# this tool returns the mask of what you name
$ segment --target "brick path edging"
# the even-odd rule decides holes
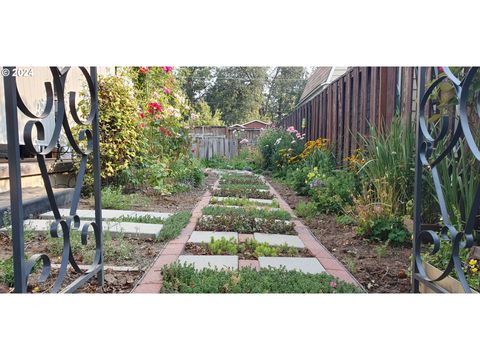
[[[178,237],[168,242],[156,259],[133,290],[132,293],[159,293],[163,284],[163,281],[161,273],[163,266],[174,263],[182,253],[186,244],[195,228],[198,220],[202,215],[202,209],[208,205],[212,196],[211,190],[206,190],[200,201],[197,203],[192,211],[192,215],[188,224],[182,231]],[[213,189],[218,185],[219,179],[213,184]]]
[[[277,199],[280,209],[284,210],[291,214],[294,218],[292,221],[294,223],[294,227],[299,237],[305,245],[317,259],[329,274],[349,283],[353,284],[363,289],[363,287],[353,275],[344,267],[342,263],[335,258],[320,242],[314,235],[307,226],[302,223],[295,215],[295,214],[288,204],[266,179],[264,179],[270,191]]]

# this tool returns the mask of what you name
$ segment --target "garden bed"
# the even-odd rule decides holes
[[[203,231],[220,231],[244,233],[255,233],[253,232],[280,234],[288,234],[295,235],[294,225],[290,222],[282,220],[256,218],[247,216],[240,216],[225,214],[224,215],[212,216],[202,216],[197,223],[196,230]]]
[[[362,291],[354,286],[325,273],[319,274],[308,274],[293,270],[289,271],[282,269],[262,269],[258,271],[248,267],[235,271],[206,269],[196,270],[191,266],[175,263],[162,269],[163,280],[162,293],[358,293]]]
[[[411,293],[411,281],[407,271],[410,263],[411,248],[402,247],[385,247],[378,243],[369,242],[356,234],[352,226],[338,224],[334,215],[319,215],[311,219],[302,219],[324,246],[342,263],[369,292],[376,293]],[[308,200],[308,197],[296,195],[294,191],[274,179],[267,179],[294,210],[299,202]]]
[[[273,195],[268,191],[260,190],[249,188],[250,189],[238,188],[228,188],[223,188],[213,190],[213,196],[228,197],[246,198],[265,199],[273,199]]]
[[[283,246],[273,246],[247,239],[244,243],[238,243],[224,239],[220,239],[210,243],[203,243],[199,244],[193,243],[187,243],[185,249],[185,254],[190,255],[237,255],[242,260],[256,260],[262,256],[289,257],[313,257],[313,254],[306,248],[299,249],[285,245]]]

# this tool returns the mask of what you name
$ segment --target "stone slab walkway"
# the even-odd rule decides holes
[[[238,256],[218,255],[200,255],[202,256],[194,255],[179,255],[178,261],[182,264],[192,264],[196,270],[201,270],[207,268],[211,268],[219,270],[223,269],[238,270]]]
[[[159,234],[163,226],[164,225],[158,224],[135,223],[127,222],[122,222],[104,221],[102,224],[103,232],[107,231],[114,235],[120,235],[142,238],[156,238]],[[30,220],[25,220],[24,225],[25,230],[36,232],[49,232],[52,224],[52,220],[40,219],[28,219]],[[84,224],[89,222],[80,222],[80,230]],[[89,227],[89,232],[93,231],[93,227]],[[3,227],[0,231],[7,231]]]
[[[274,234],[254,233],[254,239],[262,243],[266,243],[270,245],[280,246],[286,244],[291,247],[300,248],[305,248],[305,246],[301,239],[298,236],[294,235]]]
[[[202,231],[194,231],[191,235],[188,241],[188,242],[195,243],[208,243],[211,241],[212,237],[216,240],[220,239],[223,237],[229,241],[232,237],[236,243],[238,240],[238,233],[236,232],[224,232]]]
[[[276,268],[285,267],[286,270],[297,270],[302,272],[307,273],[315,274],[325,272],[325,269],[316,258],[298,257],[300,258],[290,257],[259,257],[258,259],[260,268],[266,268],[271,267]]]
[[[122,210],[106,209],[102,209],[102,218],[107,220],[116,219],[123,217],[150,217],[164,220],[170,216],[171,216],[171,213],[166,213],[147,211],[136,211]],[[95,219],[95,211],[86,209],[78,209],[76,213],[82,219]],[[50,211],[40,215],[40,218],[45,219],[55,219],[54,215],[52,211]],[[58,210],[63,218],[64,217],[68,216],[71,209],[63,208]]]

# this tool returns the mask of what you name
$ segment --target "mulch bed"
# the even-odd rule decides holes
[[[213,255],[206,247],[199,244],[187,243],[185,249],[185,255]],[[237,254],[240,260],[257,260],[257,257],[250,253],[242,253],[240,252]],[[306,248],[302,249],[298,249],[298,254],[294,257],[313,257],[313,254]],[[283,253],[278,253],[277,257],[291,257],[291,255]]]
[[[170,212],[171,213],[188,210],[192,210],[200,199],[204,194],[206,190],[211,188],[219,176],[212,172],[205,172],[205,179],[203,185],[185,192],[167,195],[160,195],[151,189],[125,188],[126,193],[136,193],[145,195],[150,199],[149,203],[141,204],[133,204],[129,210],[140,211]],[[91,207],[88,199],[81,199],[79,208],[86,209],[90,209]]]
[[[342,262],[360,283],[371,293],[407,293],[411,292],[410,278],[408,274],[408,269],[410,264],[411,248],[399,247],[387,247],[385,253],[380,258],[374,249],[380,244],[370,242],[357,235],[353,226],[337,224],[335,216],[329,215],[320,215],[311,220],[301,219],[311,230],[317,238],[338,260]],[[267,179],[293,210],[300,201],[308,201],[308,197],[296,195],[294,191],[271,178]]]

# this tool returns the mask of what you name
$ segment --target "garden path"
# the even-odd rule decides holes
[[[158,293],[162,286],[161,267],[177,262],[191,264],[197,269],[210,268],[224,268],[237,269],[249,266],[258,270],[264,267],[284,267],[288,270],[297,270],[307,273],[318,273],[325,272],[339,279],[361,287],[359,283],[337,259],[330,253],[312,233],[295,215],[293,211],[274,188],[262,176],[258,176],[259,184],[241,187],[235,196],[239,196],[244,199],[230,198],[228,176],[238,174],[247,177],[252,177],[253,173],[246,171],[224,171],[214,170],[220,175],[211,192],[207,191],[194,209],[190,222],[178,237],[168,243],[134,290],[137,293]],[[285,251],[277,256],[247,256],[243,254],[211,255],[207,244],[213,239],[218,240],[222,239],[230,241],[237,245],[248,244],[253,238],[256,243],[269,245],[279,249],[283,244]],[[261,209],[273,212],[280,210],[289,214],[288,221],[279,217],[255,218],[253,228],[262,231],[242,232],[247,226],[248,218],[237,214],[232,209],[246,208],[251,209]],[[234,213],[230,218],[221,214]],[[204,214],[206,208],[210,210],[208,214]],[[217,209],[210,209],[213,205]]]

